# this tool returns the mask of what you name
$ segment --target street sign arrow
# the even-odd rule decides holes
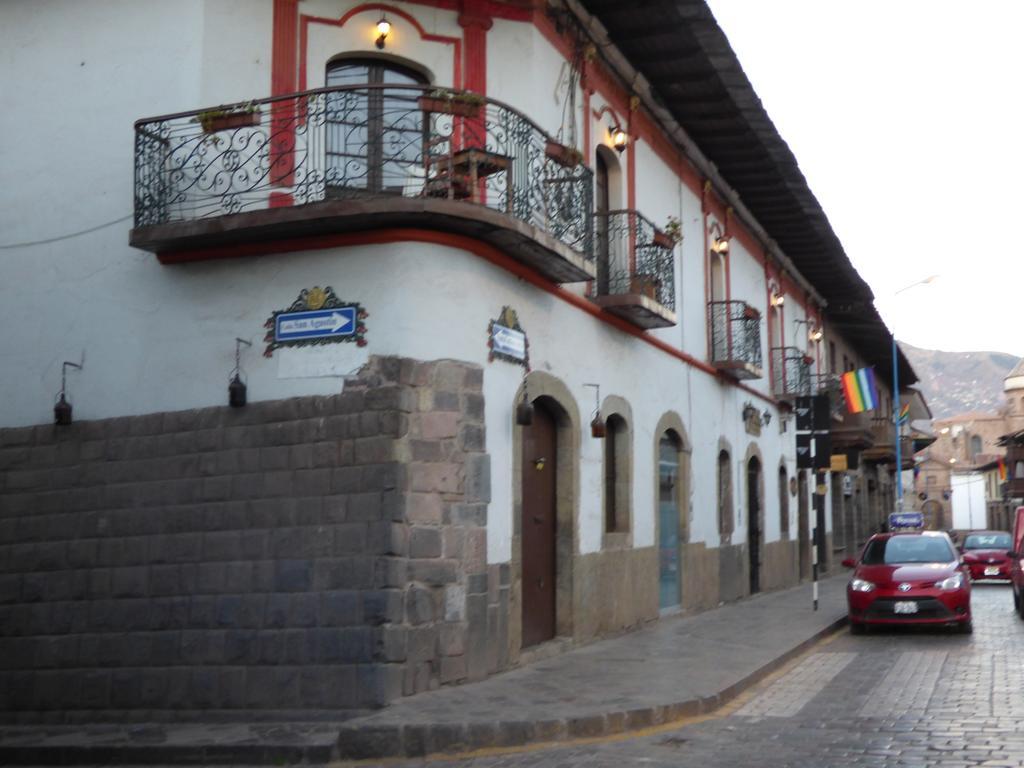
[[[338,308],[310,311],[291,312],[278,314],[275,319],[275,341],[281,342],[307,340],[321,338],[352,336],[357,329],[356,306],[348,306]]]

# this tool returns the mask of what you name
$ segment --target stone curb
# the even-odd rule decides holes
[[[490,748],[517,747],[530,744],[614,735],[672,722],[679,719],[712,712],[741,694],[822,639],[838,631],[847,623],[847,617],[843,616],[737,682],[714,695],[678,702],[628,710],[614,710],[601,714],[536,721],[512,721],[372,726],[342,726],[338,740],[338,757],[348,760],[364,760],[385,758],[418,757],[440,753],[455,754]]]

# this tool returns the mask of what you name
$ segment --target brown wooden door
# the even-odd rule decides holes
[[[537,402],[532,424],[523,428],[522,485],[522,646],[527,647],[555,637],[555,589],[556,567],[555,544],[556,516],[556,461],[557,435],[554,417]]]
[[[749,592],[753,594],[760,592],[761,550],[761,501],[760,496],[761,474],[760,462],[754,457],[748,462],[747,486],[748,544],[749,566]]]

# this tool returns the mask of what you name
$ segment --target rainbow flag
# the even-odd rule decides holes
[[[910,404],[908,403],[903,405],[903,406],[899,412],[897,422],[900,425],[904,424],[909,420]]]
[[[998,460],[998,476],[1000,482],[1007,482],[1007,469],[1004,460],[1000,457]]]
[[[872,410],[878,407],[879,400],[873,368],[865,368],[844,373],[841,378],[842,386],[847,405],[848,413],[858,413],[868,410]]]

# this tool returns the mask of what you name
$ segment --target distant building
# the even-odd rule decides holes
[[[984,473],[986,478],[986,499],[989,511],[987,527],[1005,528],[1006,502],[1005,490],[992,486],[993,478],[998,477],[1000,458],[1008,465],[1005,438],[1024,429],[1024,359],[1004,378],[1004,390],[1007,406],[999,413],[972,411],[933,421],[933,429],[936,439],[929,447],[917,453],[911,508],[924,511],[927,527],[940,529],[952,527],[952,476],[968,473]],[[1020,470],[1024,479],[1024,464]]]

